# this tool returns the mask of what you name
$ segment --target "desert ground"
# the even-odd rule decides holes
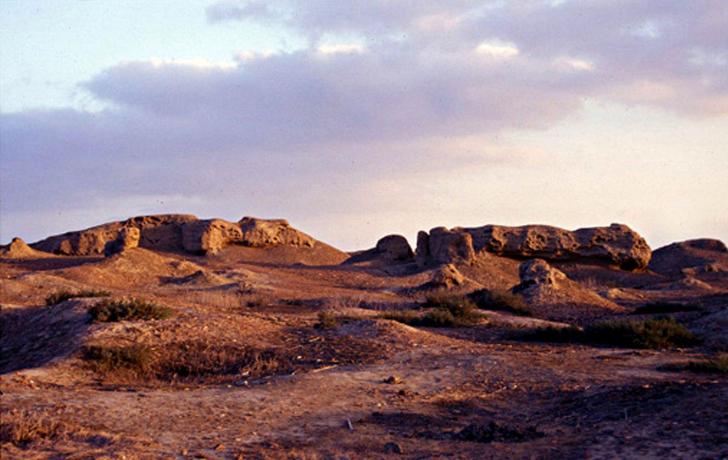
[[[281,221],[246,218],[236,222],[177,215],[140,217],[52,237],[29,245],[18,238],[0,250],[0,296],[2,323],[0,377],[2,396],[1,454],[3,459],[69,458],[346,459],[373,458],[667,458],[728,459],[728,250],[720,240],[696,239],[655,249],[624,224],[571,231],[542,226],[435,229],[420,233],[415,249],[397,234],[384,237],[372,249],[346,254]]]

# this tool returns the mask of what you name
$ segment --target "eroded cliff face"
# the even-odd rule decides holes
[[[422,232],[418,235],[417,260],[421,266],[457,262],[470,263],[476,259],[478,254],[484,252],[515,258],[540,258],[553,261],[567,261],[596,262],[615,265],[628,270],[647,268],[651,255],[651,249],[643,238],[624,224],[613,224],[608,227],[585,228],[572,231],[544,225],[532,225],[513,227],[490,225],[480,227],[447,229],[442,227],[434,228],[428,233]]]
[[[198,254],[211,254],[219,251],[228,245],[235,244],[254,247],[268,247],[281,245],[305,247],[314,247],[316,240],[290,226],[288,222],[282,219],[270,220],[246,217],[237,222],[230,222],[220,219],[211,219],[201,220],[192,215],[167,215],[141,216],[122,221],[109,223],[83,230],[50,237],[31,245],[34,249],[64,255],[80,255],[111,254],[137,246],[149,249],[167,251],[182,251]]]

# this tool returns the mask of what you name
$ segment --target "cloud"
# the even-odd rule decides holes
[[[482,41],[475,49],[477,53],[495,58],[511,58],[518,55],[519,51],[516,45],[512,43],[503,42],[499,40]]]
[[[55,209],[80,209],[89,196],[121,202],[133,195],[132,203],[169,195],[230,213],[232,208],[268,215],[312,208],[341,213],[354,198],[354,189],[382,182],[393,171],[404,179],[422,168],[435,168],[441,173],[486,159],[493,166],[523,161],[504,150],[493,156],[486,141],[481,149],[462,143],[462,139],[493,139],[507,132],[548,128],[580,111],[586,98],[662,108],[690,117],[725,116],[728,112],[728,74],[726,70],[728,15],[722,1],[537,1],[519,2],[374,0],[369,2],[344,2],[337,0],[274,0],[266,1],[226,1],[211,5],[205,12],[211,28],[221,21],[254,21],[282,26],[309,39],[309,48],[287,53],[242,53],[228,61],[197,59],[123,61],[92,76],[80,87],[105,108],[97,111],[63,110],[30,111],[0,115],[0,148],[3,164],[0,179],[3,214],[10,217],[35,210],[45,216]]]

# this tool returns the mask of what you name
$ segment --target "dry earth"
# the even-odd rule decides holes
[[[552,262],[569,281],[543,289],[530,305],[533,318],[482,309],[475,324],[459,327],[413,327],[383,317],[385,313],[417,309],[429,293],[433,267],[417,265],[414,260],[384,261],[362,256],[343,264],[348,256],[328,246],[226,247],[209,255],[136,247],[111,255],[53,255],[13,243],[21,249],[7,249],[0,261],[2,324],[0,371],[2,395],[2,458],[313,458],[728,458],[728,379],[725,374],[697,373],[663,366],[698,359],[728,350],[726,315],[728,308],[728,276],[725,255],[709,261],[713,268],[655,272],[648,268],[635,271],[571,260]],[[646,319],[657,315],[632,315],[636,308],[655,302],[688,305],[696,308],[669,314],[701,337],[701,343],[687,348],[649,349],[524,341],[517,332],[567,323],[585,326],[606,319]],[[73,298],[47,307],[46,296],[59,291],[106,290],[112,299],[142,298],[172,309],[167,319],[92,322],[88,311],[103,298]],[[454,264],[463,279],[448,288],[451,295],[485,287],[507,289],[518,284],[520,259],[481,253],[477,260]],[[89,358],[92,347],[145,349],[151,366],[144,371],[122,367],[102,368]]]

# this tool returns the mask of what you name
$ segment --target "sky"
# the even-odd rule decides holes
[[[702,237],[728,239],[728,26],[728,9],[723,0],[475,0],[267,0],[0,0],[0,243],[19,235],[28,241],[142,214],[187,213],[236,221],[245,215],[285,219],[315,237],[346,250],[369,248],[385,234],[399,233],[414,241],[418,230],[449,226],[549,224],[571,229],[624,222],[646,237],[653,249],[673,241]]]

